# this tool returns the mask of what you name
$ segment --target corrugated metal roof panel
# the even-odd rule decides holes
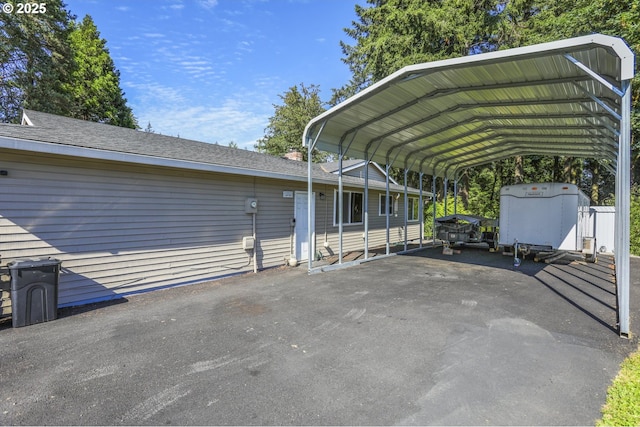
[[[605,85],[594,79],[567,57],[575,58],[610,83],[620,85],[619,81],[633,71],[633,54],[620,39],[601,35],[594,35],[563,41],[406,67],[312,120],[307,127],[305,141],[317,138],[317,148],[337,153],[341,140],[348,156],[363,157],[368,153],[371,159],[382,164],[395,160],[394,166],[405,167],[431,174],[453,177],[458,170],[474,164],[474,155],[480,163],[495,154],[495,160],[520,154],[550,154],[578,156],[614,160],[620,122],[614,114],[620,114],[620,99]],[[323,131],[317,135],[321,123],[325,123]]]

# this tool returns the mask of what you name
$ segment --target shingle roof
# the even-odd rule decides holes
[[[364,167],[365,161],[358,159],[350,159],[348,160],[343,160],[342,165],[343,172],[348,172],[348,171]],[[339,173],[339,162],[329,162],[321,164],[322,170],[335,174]],[[377,162],[371,162],[371,165],[379,170],[382,175],[383,179],[386,175],[384,168],[380,166]],[[390,176],[390,182],[397,185],[398,183]],[[376,181],[380,181],[380,179],[375,179]],[[371,181],[375,180],[370,178]]]
[[[324,171],[332,173],[337,173],[339,169],[339,162],[328,162],[321,164],[321,167]],[[343,160],[342,164],[343,170],[350,168],[354,166],[364,166],[364,160],[354,159],[348,160]]]
[[[65,117],[25,109],[23,121],[33,125],[0,124],[0,137],[45,143],[110,152],[189,162],[195,165],[213,165],[226,167],[227,171],[231,170],[240,175],[262,175],[272,173],[280,176],[285,175],[293,181],[307,181],[307,163],[282,158],[257,152],[152,133]],[[338,177],[334,174],[326,172],[317,164],[312,164],[313,182],[337,183]],[[365,182],[361,179],[344,175],[343,182],[347,185],[362,187]],[[380,187],[380,183],[370,181],[371,188]],[[394,191],[402,190],[402,186],[391,186]]]

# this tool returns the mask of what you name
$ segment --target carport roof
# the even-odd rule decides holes
[[[344,154],[438,176],[454,177],[462,169],[517,155],[562,155],[598,159],[612,168],[616,167],[622,113],[621,82],[632,78],[634,74],[634,54],[620,38],[595,34],[550,43],[407,66],[315,118],[306,126],[304,144],[322,150],[339,153],[341,149]]]
[[[588,36],[405,67],[311,120],[305,129],[303,141],[309,153],[315,148],[372,161],[433,175],[454,178],[463,169],[518,155],[561,155],[597,159],[616,174],[616,252],[615,256],[620,334],[629,336],[629,287],[631,80],[634,75],[634,54],[622,39],[598,34]],[[312,190],[313,178],[309,167],[308,192]],[[387,229],[387,248],[390,234]]]

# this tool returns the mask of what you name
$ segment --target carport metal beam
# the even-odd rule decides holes
[[[616,246],[615,258],[617,291],[619,318],[619,331],[622,336],[629,337],[630,333],[630,314],[629,297],[630,275],[630,181],[630,171],[631,165],[630,158],[631,148],[630,144],[631,134],[631,83],[630,79],[622,81],[622,90],[623,94],[621,104],[622,110],[621,131],[617,166],[616,193],[616,214],[615,222]]]

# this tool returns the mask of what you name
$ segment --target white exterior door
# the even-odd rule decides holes
[[[310,252],[313,248],[309,243],[308,203],[307,196],[308,192],[295,192],[295,210],[294,214],[295,220],[295,256],[298,261],[304,260],[308,260]],[[315,221],[315,193],[312,194],[312,225]]]

